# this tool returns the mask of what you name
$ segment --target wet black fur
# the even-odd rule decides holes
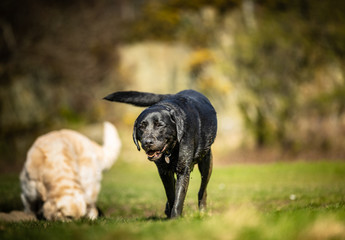
[[[190,174],[195,164],[198,164],[199,170],[201,174],[201,184],[198,196],[198,203],[200,211],[206,209],[206,200],[207,196],[206,189],[212,170],[212,159],[211,146],[215,140],[217,129],[217,119],[215,110],[207,98],[200,93],[193,90],[186,90],[173,95],[168,94],[166,95],[131,91],[123,92],[116,92],[107,96],[104,99],[111,101],[127,103],[137,106],[149,106],[139,116],[135,122],[133,132],[133,139],[139,151],[140,149],[139,142],[148,155],[149,159],[154,161],[157,167],[166,192],[167,198],[165,213],[170,218],[178,217],[182,214],[183,206],[190,179]]]

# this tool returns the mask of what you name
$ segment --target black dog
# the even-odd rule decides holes
[[[145,151],[149,160],[154,161],[157,167],[167,195],[167,200],[165,212],[168,218],[172,218],[180,216],[182,212],[191,172],[197,163],[201,174],[201,184],[198,196],[198,203],[200,211],[206,209],[206,189],[212,170],[212,161],[211,146],[215,140],[217,129],[217,122],[216,113],[213,107],[207,98],[202,94],[192,90],[186,90],[173,95],[169,94],[165,95],[131,91],[117,92],[111,94],[104,98],[107,100],[132,104],[136,106],[149,107],[143,111],[135,121],[133,133],[133,139],[139,151],[140,148],[138,140]]]

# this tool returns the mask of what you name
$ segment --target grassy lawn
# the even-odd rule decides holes
[[[168,220],[164,219],[165,194],[156,169],[152,163],[146,162],[125,162],[120,159],[109,172],[104,174],[102,189],[99,199],[99,206],[103,211],[105,216],[95,221],[81,220],[67,223],[59,222],[34,221],[18,222],[0,222],[0,239],[159,239],[301,239],[345,239],[345,163],[335,162],[321,162],[307,163],[303,162],[287,163],[278,163],[263,165],[239,165],[222,167],[215,166],[208,190],[208,212],[202,215],[197,212],[197,193],[200,181],[199,173],[196,166],[192,175],[184,209],[184,217],[176,220]],[[21,204],[19,196],[20,190],[17,175],[1,175],[0,180],[0,211],[21,210]]]

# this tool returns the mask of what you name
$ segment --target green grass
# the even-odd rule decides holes
[[[184,217],[176,220],[168,220],[164,219],[165,194],[156,169],[154,165],[148,162],[140,163],[133,162],[129,163],[119,160],[110,171],[104,174],[102,189],[99,198],[99,206],[106,216],[95,221],[81,220],[66,223],[60,222],[33,221],[8,223],[0,221],[0,239],[118,239],[254,239],[345,239],[345,163],[337,162],[321,162],[307,163],[303,162],[287,163],[279,163],[263,165],[239,165],[223,167],[215,166],[208,190],[208,211],[204,214],[199,214],[197,210],[197,193],[200,181],[199,171],[195,169],[192,175],[184,209]],[[20,191],[17,175],[2,175],[0,179],[0,211],[8,211],[21,208],[19,195]]]

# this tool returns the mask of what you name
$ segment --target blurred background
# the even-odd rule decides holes
[[[0,172],[19,171],[24,163],[27,151],[38,136],[52,130],[63,128],[73,128],[100,142],[102,133],[101,123],[106,120],[116,124],[123,142],[123,160],[137,158],[125,153],[137,152],[131,136],[133,122],[143,109],[123,104],[105,102],[102,98],[112,92],[122,90],[132,90],[162,93],[174,93],[187,88],[198,90],[209,98],[217,110],[219,122],[218,136],[214,145],[215,164],[224,164],[248,162],[263,162],[302,159],[308,160],[345,159],[345,2],[333,0],[323,1],[301,0],[137,0],[1,0],[0,5]],[[145,156],[139,154],[140,161],[145,161]]]

